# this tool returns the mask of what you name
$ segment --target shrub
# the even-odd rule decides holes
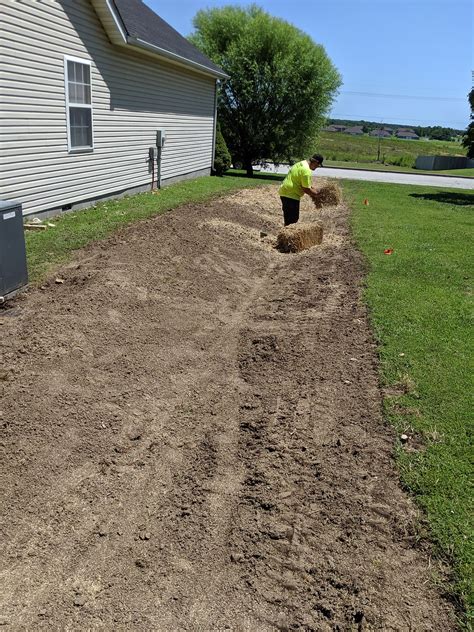
[[[386,164],[389,164],[404,167],[409,167],[414,168],[415,160],[412,156],[404,155],[392,158],[390,157],[386,159]]]
[[[227,145],[223,136],[220,128],[220,124],[218,122],[216,132],[216,140],[214,160],[214,173],[218,176],[222,176],[229,168],[231,164],[231,157]]]

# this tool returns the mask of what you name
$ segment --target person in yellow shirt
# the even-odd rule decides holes
[[[311,158],[295,163],[290,169],[279,190],[279,194],[281,199],[285,226],[298,222],[299,218],[300,202],[301,197],[306,193],[311,197],[315,196],[316,190],[312,188],[312,172],[323,164],[323,156],[319,154],[314,154]]]

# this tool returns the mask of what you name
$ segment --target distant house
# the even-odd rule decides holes
[[[384,138],[391,137],[391,133],[386,130],[382,129],[373,129],[369,134],[370,136]]]
[[[417,135],[413,129],[412,129],[401,128],[396,131],[396,137],[401,139],[412,140],[418,140],[419,136]]]
[[[362,126],[355,126],[351,127],[347,127],[344,131],[346,134],[357,135],[363,135],[364,133]]]
[[[323,132],[324,131],[333,132],[343,132],[346,130],[346,126],[342,125],[329,125],[328,127],[324,128]]]
[[[217,84],[226,74],[140,0],[48,0],[25,2],[2,2],[0,30],[0,72],[2,76],[0,99],[0,199],[22,201],[25,214],[60,211],[85,205],[103,197],[149,189],[152,182],[152,164],[164,183],[211,173],[215,138]],[[163,137],[167,137],[159,160],[149,160],[149,151],[154,155]]]

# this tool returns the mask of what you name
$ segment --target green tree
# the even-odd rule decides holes
[[[468,96],[469,101],[471,110],[471,116],[470,114],[471,122],[469,125],[463,138],[463,146],[467,148],[467,157],[474,158],[474,87],[470,92]]]
[[[325,120],[341,81],[340,75],[326,54],[324,48],[291,24],[271,16],[255,5],[244,8],[231,5],[219,8],[200,10],[194,18],[195,31],[189,39],[231,77],[222,84],[218,102],[218,110],[223,132],[234,162],[241,162],[249,175],[253,175],[253,163],[265,160],[280,162],[314,152],[314,141]]]
[[[434,140],[448,141],[452,140],[453,132],[450,128],[445,128],[440,126],[431,127],[430,138]]]

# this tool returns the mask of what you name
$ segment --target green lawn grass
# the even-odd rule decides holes
[[[376,163],[378,155],[378,149],[380,144],[380,160],[386,164],[413,168],[417,155],[451,155],[466,156],[466,150],[459,143],[446,141],[411,141],[399,139],[393,137],[380,139],[366,135],[360,136],[352,136],[348,134],[329,132],[321,132],[315,144],[319,153],[322,153],[327,161],[340,161],[356,163]]]
[[[50,220],[55,226],[40,232],[26,232],[27,259],[30,281],[36,283],[47,277],[53,267],[70,259],[74,251],[93,241],[104,238],[119,228],[135,221],[163,213],[185,203],[202,201],[239,188],[262,185],[268,182],[264,179],[249,180],[238,176],[229,175],[222,178],[216,177],[203,177],[174,184],[163,188],[155,193],[144,193],[120,199],[102,202],[89,209],[66,213],[59,217],[55,217]]]
[[[358,244],[368,260],[369,268],[365,297],[370,308],[373,327],[379,344],[383,385],[398,387],[406,393],[384,399],[385,414],[399,432],[412,436],[407,447],[398,446],[398,460],[403,481],[426,513],[433,536],[440,550],[452,561],[455,570],[454,593],[466,607],[469,617],[473,615],[472,564],[473,560],[472,501],[472,408],[473,366],[471,281],[473,269],[473,259],[469,241],[473,226],[474,194],[468,191],[365,182],[345,181],[341,184],[353,210],[353,231]],[[384,249],[393,249],[393,255],[384,255]],[[362,204],[368,198],[369,206]]]
[[[430,173],[438,174],[458,176],[465,177],[474,177],[474,169],[472,168],[467,168],[465,169],[445,170],[437,171],[433,171]],[[425,173],[429,173],[431,172],[427,172]]]

